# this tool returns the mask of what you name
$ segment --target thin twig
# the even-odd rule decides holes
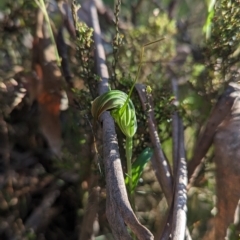
[[[178,154],[179,149],[178,151],[179,131],[179,117],[177,112],[175,111],[172,116],[172,130],[173,148],[173,175],[176,176],[177,172]],[[172,79],[172,87],[174,96],[176,96],[173,104],[178,105],[178,100],[177,102],[178,96],[177,81],[173,76]]]
[[[178,157],[179,161],[178,162],[177,173],[175,181],[175,188],[174,190],[175,194],[174,201],[173,220],[174,218],[172,229],[172,239],[175,240],[184,240],[186,229],[187,213],[186,215],[187,209],[187,189],[186,191],[187,183],[187,169],[185,153],[184,142],[184,133],[182,121],[179,118],[179,150]]]
[[[152,144],[153,144],[154,148],[154,157],[152,158],[152,162],[156,172],[156,175],[165,195],[166,198],[169,206],[171,206],[173,193],[173,187],[172,176],[171,172],[170,165],[164,154],[162,150],[161,143],[157,132],[156,127],[153,110],[153,106],[152,103],[148,103],[152,105],[150,105],[150,109],[148,110],[146,106],[147,99],[146,92],[146,87],[142,84],[136,84],[135,87],[137,89],[143,108],[146,113],[147,111],[147,118],[148,126]]]
[[[172,223],[172,240],[182,240],[186,237],[187,206],[187,169],[185,153],[184,138],[184,130],[182,121],[176,111],[173,116],[174,121],[173,126],[173,138],[174,136],[173,143],[174,143],[173,150],[177,152],[174,153],[174,176],[176,176],[174,183],[174,200],[172,218],[173,222]],[[178,85],[177,80],[172,75],[172,86],[176,101],[178,101]]]
[[[207,122],[206,126],[204,130],[197,141],[192,160],[189,162],[188,167],[188,175],[189,179],[191,178],[195,170],[205,156],[213,141],[214,136],[218,126],[226,117],[230,112],[235,100],[236,100],[236,96],[235,92],[237,87],[237,85],[233,83],[231,83],[223,94],[219,99],[217,103],[214,107]]]

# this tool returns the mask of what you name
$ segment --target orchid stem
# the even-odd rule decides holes
[[[132,188],[132,155],[133,141],[132,137],[126,137],[126,151],[127,167],[127,172],[129,179],[129,183],[128,190],[129,200],[132,207],[135,212],[135,207]]]

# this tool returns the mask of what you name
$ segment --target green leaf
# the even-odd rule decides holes
[[[212,9],[209,13],[208,11],[208,15],[204,26],[203,27],[203,31],[206,35],[206,39],[209,39],[211,35],[212,20],[214,16],[214,9]]]
[[[217,0],[210,0],[208,3],[208,13],[206,21],[203,27],[203,31],[206,35],[206,39],[209,39],[211,35],[211,33],[212,21],[215,13],[214,8],[216,1]]]
[[[123,92],[118,90],[112,90],[103,94],[95,99],[92,104],[92,108],[91,111],[95,121],[97,120],[104,111],[110,110],[112,116],[125,136],[130,137],[134,137],[132,136],[136,133],[137,127],[137,123],[135,109],[133,104],[131,100],[126,93]]]
[[[153,150],[151,148],[147,147],[147,148],[143,150],[143,151],[132,165],[132,188],[130,189],[131,193],[133,193],[138,183],[139,179],[141,176],[144,169],[144,168],[151,158],[153,154]],[[128,185],[129,185],[129,176],[126,176],[125,180],[125,184]]]

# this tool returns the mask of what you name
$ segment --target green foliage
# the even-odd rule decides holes
[[[78,22],[76,26],[77,37],[77,41],[76,43],[79,49],[84,50],[86,50],[90,48],[93,42],[92,38],[93,34],[93,29],[88,27],[85,23],[81,22]]]
[[[223,0],[221,1],[217,1],[215,5],[215,14],[212,20],[211,25],[212,25],[211,38],[207,41],[208,47],[205,52],[206,58],[208,61],[208,66],[209,76],[212,80],[208,79],[216,86],[214,89],[219,89],[219,85],[224,84],[223,86],[230,81],[237,79],[239,76],[238,70],[239,66],[240,48],[239,41],[240,43],[240,36],[239,31],[240,25],[239,20],[240,16],[239,1],[234,1]]]
[[[132,193],[134,192],[140,178],[146,165],[152,157],[153,151],[151,148],[147,148],[142,151],[142,152],[137,158],[132,165],[132,186],[130,190],[131,194]],[[125,183],[128,187],[129,183],[129,176],[126,176],[125,181]]]
[[[129,74],[133,74],[138,71],[138,67],[140,62],[139,55],[144,44],[153,42],[161,38],[165,38],[161,43],[148,46],[145,51],[144,58],[138,80],[140,82],[146,82],[147,78],[151,75],[151,88],[153,89],[162,85],[166,78],[165,74],[164,63],[168,62],[175,54],[175,38],[176,30],[174,21],[169,22],[167,15],[158,13],[160,14],[156,16],[149,16],[148,20],[146,25],[142,25],[138,27],[132,29],[125,34],[124,42],[123,46],[119,50],[119,62],[117,72],[118,80],[119,78],[121,82],[121,78]]]
[[[137,127],[137,122],[135,113],[135,109],[131,99],[129,99],[127,94],[121,91],[117,90],[112,90],[103,94],[95,99],[92,104],[92,114],[95,120],[96,121],[104,111],[109,110],[111,110],[111,114],[121,130],[124,134],[125,136],[130,137],[134,137],[132,136],[136,133]]]
[[[37,4],[33,1],[1,1],[1,7],[0,5],[1,12],[0,29],[1,27],[0,36],[0,81],[8,75],[8,74],[12,76],[13,66],[20,65],[20,66],[24,65],[24,70],[29,70],[31,66],[30,66],[29,62],[30,56],[31,39],[32,41],[31,34],[35,23]]]
[[[227,61],[227,57],[230,57],[228,61],[238,56],[239,50],[239,41],[240,35],[238,30],[240,26],[240,24],[238,20],[240,16],[239,1],[233,1],[223,0],[217,3],[216,10],[216,15],[213,20],[212,25],[213,23],[213,28],[212,35],[210,43],[215,45],[212,53],[217,55],[217,56],[222,58],[222,59]]]
[[[146,23],[135,27],[124,32],[123,44],[118,48],[118,60],[116,68],[116,73],[117,83],[116,88],[126,92],[132,87],[137,78],[138,82],[147,84],[151,88],[153,97],[154,96],[159,96],[156,98],[154,97],[155,107],[155,113],[157,113],[157,122],[162,122],[170,119],[173,111],[171,100],[172,94],[166,69],[166,63],[172,59],[175,54],[176,48],[176,34],[177,32],[174,21],[169,21],[167,14],[160,12],[159,13],[146,15]],[[147,146],[148,133],[146,131],[146,115],[143,111],[138,97],[133,91],[132,99],[136,110],[138,125],[140,129],[145,128],[145,132],[137,133],[134,142],[136,143],[134,149],[134,155],[138,156],[142,150]],[[149,45],[145,48],[143,56],[141,57],[142,48],[146,43],[150,43],[158,41],[158,39],[164,38],[161,42]],[[166,132],[164,127],[163,133]],[[161,131],[159,135],[163,135]]]
[[[61,65],[61,61],[58,53],[57,46],[55,40],[55,39],[51,25],[50,19],[47,11],[46,6],[44,2],[44,0],[36,0],[37,3],[44,15],[44,17],[47,23],[48,33],[49,31],[50,38],[54,47],[55,55],[57,63],[60,68]]]
[[[206,39],[209,39],[211,34],[212,21],[214,16],[215,11],[214,8],[216,1],[217,0],[210,0],[208,4],[208,13],[206,21],[203,28],[203,33],[204,31],[206,35]]]
[[[73,1],[72,4],[72,8],[73,18],[76,34],[76,57],[78,61],[77,71],[78,75],[82,77],[84,80],[86,85],[89,85],[93,82],[90,80],[95,80],[95,75],[94,75],[92,70],[93,66],[93,61],[92,54],[94,41],[93,40],[93,29],[87,26],[84,22],[78,20],[77,11],[80,6],[76,6],[75,1]],[[89,90],[91,91],[91,89],[89,86]]]

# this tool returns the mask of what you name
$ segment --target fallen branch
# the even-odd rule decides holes
[[[179,117],[177,112],[175,111],[172,116],[172,131],[173,149],[173,175],[176,176],[177,172],[178,159],[179,145],[178,143],[179,139]],[[173,93],[175,97],[174,105],[175,103],[176,107],[178,104],[178,100],[177,102],[178,96],[178,90],[177,81],[173,76],[172,78],[172,87]]]

